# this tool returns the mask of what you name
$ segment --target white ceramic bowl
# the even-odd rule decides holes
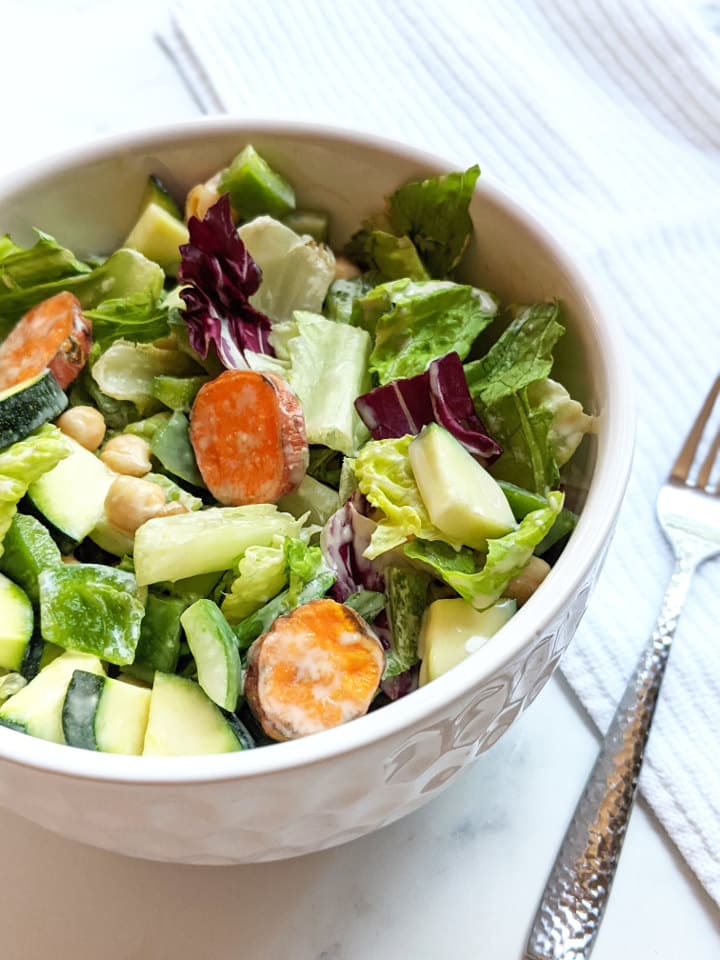
[[[494,639],[460,666],[410,696],[340,728],[300,740],[248,752],[196,758],[136,758],[90,753],[0,729],[0,804],[66,837],[138,857],[203,864],[261,861],[294,856],[351,840],[407,814],[436,795],[477,755],[492,746],[542,689],[575,632],[607,549],[628,476],[633,440],[627,373],[615,329],[570,258],[543,229],[513,202],[482,179],[471,204],[476,233],[466,259],[465,277],[498,293],[508,303],[560,296],[570,327],[557,352],[563,380],[599,418],[598,436],[589,443],[576,480],[583,506],[580,522],[544,585]],[[392,142],[326,129],[213,119],[109,140],[37,165],[0,184],[0,229],[27,241],[35,224],[81,254],[109,252],[128,234],[146,176],[156,172],[179,195],[229,161],[249,141],[295,184],[301,206],[331,211],[333,243],[338,244],[402,182],[458,167]]]

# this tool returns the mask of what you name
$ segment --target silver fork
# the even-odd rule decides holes
[[[720,392],[720,375],[708,396],[656,501],[658,520],[675,553],[675,567],[666,592],[657,623],[621,699],[567,831],[541,899],[526,948],[525,960],[588,960],[594,947],[619,859],[636,792],[644,752],[678,620],[695,571],[702,562],[720,553],[720,484],[710,488],[711,475],[720,450],[720,428],[715,435],[693,482],[689,481],[703,435]]]

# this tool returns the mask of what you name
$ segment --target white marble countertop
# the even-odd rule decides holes
[[[352,844],[294,861],[246,867],[186,867],[129,860],[60,839],[8,813],[0,812],[0,844],[6,881],[0,903],[3,957],[21,960],[51,955],[58,960],[97,957],[113,960],[244,956],[268,960],[364,960],[369,956],[503,960],[519,959],[545,878],[597,747],[597,736],[567,685],[557,675],[511,731],[439,799],[397,824]],[[198,109],[153,37],[167,13],[168,0],[32,0],[0,0],[4,37],[5,115],[0,174],[40,155],[112,131],[159,124],[194,116]],[[614,892],[594,956],[598,960],[713,960],[720,955],[720,915],[641,801],[632,819]]]

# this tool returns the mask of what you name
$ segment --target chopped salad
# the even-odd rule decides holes
[[[564,503],[562,472],[594,421],[552,376],[554,346],[565,331],[559,302],[501,305],[494,294],[454,279],[473,228],[468,210],[479,168],[401,185],[341,250],[331,246],[327,213],[297,209],[293,186],[248,144],[223,171],[188,191],[184,214],[159,179],[150,176],[134,227],[119,250],[84,260],[40,230],[31,247],[0,236],[0,725],[79,748],[126,754],[183,755],[235,751],[319,732],[357,718],[434,680],[487,642],[541,583],[577,519]]]

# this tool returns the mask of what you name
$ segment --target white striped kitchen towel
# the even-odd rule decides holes
[[[325,122],[392,136],[453,159],[460,166],[475,162],[523,202],[582,260],[625,329],[636,385],[639,415],[636,463],[617,535],[587,617],[562,666],[565,674],[599,726],[605,727],[657,611],[672,561],[654,520],[654,496],[703,397],[720,366],[720,41],[705,27],[694,7],[665,0],[488,0],[482,3],[369,0],[339,3],[335,0],[210,0],[202,4],[178,0],[167,41],[206,111]],[[697,580],[672,659],[643,777],[644,793],[694,871],[720,904],[720,566],[708,564]]]

